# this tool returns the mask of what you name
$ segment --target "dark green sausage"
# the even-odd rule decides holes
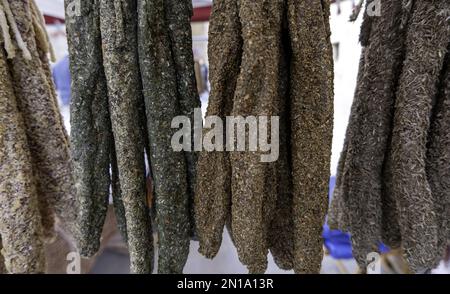
[[[191,18],[193,13],[192,0],[165,0],[165,12],[172,53],[176,72],[177,89],[178,91],[181,114],[190,118],[192,123],[192,133],[194,130],[194,109],[200,109],[201,104],[197,90],[194,67],[194,59],[192,47],[192,41]],[[187,178],[190,198],[189,203],[191,234],[192,238],[196,236],[196,230],[194,214],[194,197],[196,180],[198,155],[192,148],[192,152],[185,152],[186,161],[188,170]]]
[[[123,240],[126,245],[128,242],[125,209],[122,197],[122,193],[121,189],[119,173],[115,151],[115,147],[114,143],[111,147],[111,188],[113,201],[113,205],[117,223],[118,228]]]
[[[137,8],[135,0],[100,0],[100,15],[103,55],[103,60],[107,81],[112,128],[114,136],[116,157],[121,190],[126,219],[127,237],[131,263],[131,272],[141,274],[152,273],[154,254],[149,210],[146,200],[146,195],[144,155],[145,147],[142,130],[140,123],[140,107],[142,99],[137,49]]]
[[[139,52],[140,64],[147,119],[150,150],[150,159],[155,189],[156,218],[158,227],[159,254],[158,265],[158,273],[182,273],[189,251],[190,230],[189,215],[189,199],[186,160],[182,152],[174,152],[171,146],[171,139],[177,130],[171,128],[172,119],[181,114],[176,81],[177,77],[166,20],[164,18],[165,5],[163,0],[138,0],[139,28]]]
[[[83,0],[79,2],[80,15],[76,15],[77,10],[70,10],[69,5],[73,4],[73,1],[66,0],[66,21],[70,58],[70,66],[72,78],[71,111],[71,135],[72,153],[74,164],[74,172],[76,180],[76,193],[80,212],[78,220],[79,234],[77,238],[79,250],[82,256],[88,257],[92,256],[99,250],[101,234],[106,215],[109,195],[110,177],[110,156],[112,141],[111,126],[109,116],[107,91],[103,65],[101,42],[99,11],[99,0]]]

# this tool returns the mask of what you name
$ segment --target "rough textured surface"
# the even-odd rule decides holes
[[[337,176],[333,195],[327,218],[328,225],[333,229],[338,229],[349,230],[348,226],[347,211],[345,205],[346,205],[344,191],[344,178],[345,180],[348,165],[346,164],[349,146],[351,141],[350,134],[351,129],[349,126],[346,131],[346,135],[343,147],[337,168]],[[359,69],[357,79],[357,85],[351,110],[350,123],[355,119],[355,115],[361,103],[361,99],[356,98],[361,96],[363,88],[360,84],[364,82],[365,56],[365,50],[363,47],[359,64]]]
[[[279,85],[278,81],[280,66],[282,18],[284,10],[284,1],[245,1],[238,1],[240,19],[242,27],[243,49],[241,68],[234,95],[234,103],[231,116],[257,116],[261,115],[270,116],[279,115],[280,99],[278,89]],[[250,273],[264,273],[267,267],[268,246],[267,241],[267,225],[275,208],[276,202],[276,163],[261,163],[261,151],[254,152],[246,150],[245,152],[231,152],[230,158],[232,173],[231,183],[232,195],[232,218],[231,223],[233,239],[241,262],[248,267]]]
[[[207,116],[217,116],[223,119],[231,114],[233,103],[233,98],[240,69],[242,50],[242,40],[237,1],[215,0],[210,21],[208,56],[209,54],[211,92],[207,112]],[[231,166],[228,152],[214,151],[212,152],[203,152],[199,155],[196,196],[195,201],[195,214],[200,244],[200,253],[209,258],[214,258],[219,250],[222,240],[223,231],[226,221],[229,220],[229,226],[231,230]]]
[[[113,205],[117,223],[118,228],[123,240],[126,244],[128,243],[126,217],[124,203],[123,203],[121,187],[116,155],[115,150],[115,144],[113,144],[111,148],[111,189],[113,201]]]
[[[448,242],[450,238],[450,156],[450,63],[450,56],[448,46],[445,64],[443,69],[439,86],[440,90],[434,105],[430,131],[428,137],[427,170],[428,179],[433,196],[436,215],[438,223],[438,245],[437,250],[436,263],[440,261],[445,254]]]
[[[192,0],[165,0],[165,12],[168,29],[176,74],[176,80],[181,114],[189,117],[194,123],[194,109],[202,107],[197,91],[197,87],[194,68],[194,60],[192,48],[192,42],[191,19],[193,13]],[[194,203],[194,198],[196,179],[198,154],[194,150],[185,152],[186,162],[188,170],[187,177],[188,184],[190,221],[191,227],[191,236],[195,238],[196,234]],[[192,123],[192,132],[194,129],[194,124]]]
[[[109,194],[110,175],[109,168],[109,160],[112,136],[109,117],[107,89],[102,60],[99,9],[99,0],[92,1],[82,1],[80,15],[72,15],[67,12],[67,29],[70,57],[70,66],[72,78],[71,113],[71,135],[72,153],[74,164],[74,172],[76,180],[76,195],[80,210],[78,221],[79,233],[77,237],[78,247],[82,256],[89,257],[93,255],[98,251],[100,244],[100,238],[106,214]],[[65,1],[66,9],[72,1]]]
[[[449,1],[385,1],[382,6],[381,17],[371,18],[369,31],[362,30],[363,50],[357,88],[343,153],[339,164],[337,183],[329,220],[331,225],[351,232],[355,255],[360,266],[364,269],[367,254],[375,250],[377,243],[381,241],[394,248],[401,248],[412,272],[425,272],[435,267],[444,255],[444,247],[447,242],[444,206],[446,202],[448,159],[448,127],[445,120],[446,102],[446,70],[444,64],[448,51],[449,29],[448,25]]]
[[[34,1],[30,1],[31,17],[32,18],[33,30],[35,32],[36,46],[38,54],[46,81],[50,87],[54,88],[53,80],[50,68],[48,56],[48,43],[46,39],[46,32],[41,32],[42,27],[40,23],[38,23],[40,15],[36,15],[41,11],[36,11],[37,7],[33,5]],[[44,231],[43,230],[44,237],[47,243],[53,242],[56,237],[55,226],[55,214],[54,209],[47,199],[43,197],[39,201],[40,203],[39,208]],[[56,94],[53,90],[49,92],[51,93],[54,105],[58,105]],[[67,145],[69,144],[65,129],[62,129]],[[45,36],[39,37],[39,32]],[[74,207],[70,207],[71,211]],[[59,122],[63,125],[62,121]]]
[[[280,157],[276,163],[260,163],[261,152],[233,152],[229,155],[223,152],[204,152],[200,155],[196,207],[196,216],[200,242],[200,252],[208,257],[214,257],[220,247],[223,228],[226,222],[241,261],[253,273],[263,273],[267,266],[267,252],[271,250],[278,265],[286,270],[294,268],[297,273],[319,272],[322,255],[321,229],[326,210],[331,149],[333,101],[333,73],[329,23],[329,4],[326,0],[312,5],[296,1],[262,1],[214,1],[211,23],[209,51],[211,69],[210,76],[212,89],[208,114],[223,117],[230,114],[234,116],[280,116]],[[231,220],[229,208],[231,198]]]
[[[61,138],[64,142],[64,148],[70,145],[69,137],[65,128],[63,119],[59,112],[57,96],[50,66],[49,55],[53,58],[53,51],[46,31],[44,18],[34,1],[30,1],[33,22],[33,26],[36,36],[36,42],[37,50],[46,81],[50,87],[50,93],[51,97],[50,102],[53,102],[57,110],[55,113],[56,118],[60,127],[61,134]],[[44,235],[47,243],[52,243],[56,237],[54,225],[50,225],[54,220],[55,216],[59,217],[59,224],[72,237],[76,234],[77,230],[76,225],[77,206],[74,206],[76,200],[74,196],[74,179],[71,178],[72,185],[70,193],[63,194],[61,198],[55,199],[51,202],[40,206],[43,225],[45,230]],[[73,168],[72,161],[69,161],[69,166],[65,168],[73,174]]]
[[[0,186],[0,233],[2,244],[1,254],[2,266],[4,260],[5,269],[10,273],[43,273],[45,269],[43,242],[43,230],[38,205],[38,195],[36,189],[35,182],[24,121],[22,114],[18,108],[11,77],[9,71],[5,53],[2,48],[0,55]]]
[[[72,169],[68,143],[61,117],[55,99],[53,85],[48,82],[45,68],[42,64],[36,43],[36,37],[33,29],[30,3],[25,1],[10,1],[10,6],[18,26],[19,30],[31,53],[31,60],[27,60],[22,54],[17,55],[10,65],[11,72],[13,77],[18,106],[23,115],[26,128],[32,163],[37,186],[38,200],[42,211],[53,209],[63,222],[69,225],[74,222],[75,210],[67,211],[67,207],[75,207],[74,189],[72,174]],[[52,219],[46,218],[44,231],[48,232],[53,228]]]
[[[186,262],[189,251],[190,230],[189,217],[189,200],[186,159],[183,153],[173,151],[170,140],[177,130],[171,128],[171,122],[174,117],[181,114],[177,83],[177,73],[174,63],[172,48],[166,20],[160,16],[164,15],[165,0],[138,0],[139,30],[138,34],[139,46],[139,56],[147,121],[150,150],[150,160],[155,189],[156,220],[158,228],[158,269],[159,273],[181,273]]]
[[[139,123],[140,109],[142,98],[137,49],[137,10],[136,1],[132,0],[100,0],[100,21],[103,49],[103,61],[107,80],[112,129],[114,136],[116,157],[123,203],[125,210],[128,246],[130,254],[131,269],[132,273],[151,273],[153,269],[153,241],[149,210],[146,199],[146,195],[144,155],[145,148],[142,129]]]
[[[267,240],[269,248],[275,262],[281,269],[288,270],[293,270],[294,235],[293,232],[294,227],[293,218],[293,202],[291,168],[290,121],[289,117],[290,113],[290,106],[288,102],[289,75],[290,71],[289,62],[292,53],[288,46],[289,42],[288,26],[286,18],[283,24],[281,57],[279,65],[279,90],[280,103],[279,107],[280,117],[280,155],[276,165],[277,177],[277,196],[276,205],[272,219],[268,220],[270,226],[267,232]]]
[[[433,269],[437,266],[436,259],[438,247],[439,226],[433,197],[426,173],[426,152],[431,113],[435,97],[438,92],[439,79],[444,62],[450,37],[450,28],[446,20],[450,13],[450,3],[446,1],[435,0],[433,1],[418,1],[409,24],[406,45],[406,52],[403,71],[399,81],[392,139],[392,179],[393,187],[392,191],[396,200],[402,237],[402,245],[405,257],[410,267],[413,272],[421,272]]]
[[[346,138],[346,148],[342,156],[338,175],[336,188],[333,202],[342,201],[340,208],[344,209],[339,227],[353,233],[352,241],[354,254],[360,266],[365,267],[367,253],[374,251],[376,244],[382,239],[382,211],[395,210],[389,193],[383,194],[383,169],[389,143],[394,107],[398,76],[401,72],[401,65],[404,47],[404,32],[400,29],[400,24],[402,9],[400,1],[386,1],[382,7],[381,16],[373,19],[371,25],[370,38],[363,52],[358,83]],[[395,226],[395,220],[389,219],[390,225]],[[332,211],[331,220],[332,224],[335,212]],[[332,208],[337,204],[333,203]]]
[[[392,178],[393,171],[392,152],[392,128],[394,112],[394,108],[380,109],[382,121],[385,129],[384,134],[386,137],[380,140],[387,140],[387,146],[385,152],[384,166],[382,167],[381,188],[381,239],[385,244],[393,248],[400,248],[402,240],[396,205],[396,200],[392,191],[393,187]],[[387,62],[393,62],[394,67],[390,79],[390,88],[397,92],[398,84],[398,79],[402,71],[402,64],[406,50],[405,46],[406,36],[406,27],[412,12],[403,5],[402,7],[395,6],[400,16],[394,24],[397,36],[392,36],[397,43],[390,42],[396,46],[394,50],[395,54],[394,58]],[[391,97],[389,107],[391,107],[396,103],[395,91]],[[380,53],[375,52],[373,56],[374,63],[373,68],[377,68],[377,63],[375,55]],[[373,38],[380,37],[376,33]],[[376,88],[372,88],[374,92],[379,90]],[[379,101],[374,100],[374,103],[379,103]],[[377,42],[376,39],[370,42]],[[381,111],[386,111],[385,115]],[[366,82],[370,83],[369,78]],[[398,5],[396,2],[394,5]]]
[[[193,214],[194,189],[197,155],[193,152],[173,152],[170,140],[175,132],[171,127],[172,119],[179,115],[187,115],[193,119],[194,108],[200,106],[195,79],[190,22],[192,7],[190,1],[172,1],[100,0],[88,1],[82,0],[77,10],[68,9],[72,1],[66,1],[67,23],[71,62],[73,100],[71,108],[73,135],[73,152],[76,164],[77,184],[77,198],[80,205],[81,215],[78,220],[79,231],[78,242],[82,255],[91,256],[98,251],[110,188],[119,229],[123,237],[127,241],[131,257],[131,271],[135,273],[152,273],[154,258],[152,221],[157,225],[159,248],[159,273],[181,273],[188,256],[190,235],[196,235]],[[147,176],[145,168],[147,159],[151,168]],[[153,182],[155,187],[155,198],[152,194]]]
[[[51,50],[42,17],[34,1],[12,1],[2,0],[0,9],[8,15],[7,25],[11,31],[3,30],[0,39],[2,46],[0,56],[0,147],[0,234],[2,241],[2,271],[13,273],[45,273],[45,261],[44,242],[53,241],[55,233],[54,228],[55,216],[59,217],[61,223],[70,235],[75,232],[74,224],[77,208],[75,204],[73,180],[68,138],[59,112],[53,83],[51,77],[48,56]],[[7,53],[10,59],[6,59],[3,43],[7,39],[12,40],[11,46],[21,51],[15,54]]]
[[[328,185],[330,173],[330,166],[333,120],[333,65],[329,26],[329,5],[324,5],[324,1],[317,1],[313,4],[304,1],[288,0],[288,12],[289,28],[292,52],[290,93],[291,123],[292,173],[293,183],[294,251],[294,269],[296,273],[319,273],[323,256],[321,235],[323,222],[328,204]]]

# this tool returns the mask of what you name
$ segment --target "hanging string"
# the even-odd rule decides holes
[[[22,50],[23,56],[26,60],[30,60],[32,59],[30,51],[29,51],[26,43],[24,42],[16,23],[8,2],[7,0],[2,0],[2,5],[3,10],[6,15],[6,18],[14,34],[18,47]],[[3,32],[3,27],[2,26],[2,31],[5,35],[9,35],[9,31],[8,29],[8,33]],[[5,45],[7,37],[5,37]]]
[[[11,59],[15,57],[15,48],[12,42],[9,32],[10,29],[8,25],[6,15],[2,3],[0,3],[0,27],[2,31],[2,35],[4,40],[4,45],[8,58]]]

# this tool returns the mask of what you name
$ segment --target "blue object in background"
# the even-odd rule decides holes
[[[324,225],[323,237],[324,239],[324,244],[328,251],[331,256],[336,259],[353,259],[350,234],[342,232],[338,230],[331,230],[328,225]]]
[[[389,247],[382,243],[380,243],[378,247],[381,254],[384,254],[389,252],[392,250]]]
[[[327,249],[332,257],[336,259],[349,259],[353,258],[352,251],[351,238],[349,233],[345,233],[341,231],[337,230],[331,230],[327,224],[325,223],[323,232],[324,244]],[[331,202],[336,181],[336,177],[332,176],[330,179],[329,192],[329,201]],[[379,250],[382,254],[390,251],[390,248],[380,242],[379,246]]]
[[[71,78],[69,66],[69,56],[67,55],[54,65],[52,70],[53,72],[53,78],[55,85],[57,91],[61,99],[62,105],[69,105],[71,97]]]
[[[336,259],[349,259],[353,258],[351,241],[349,233],[345,233],[338,230],[331,230],[327,224],[325,224],[323,232],[324,244],[331,256]],[[331,202],[336,180],[336,176],[330,177],[329,194],[329,201]]]

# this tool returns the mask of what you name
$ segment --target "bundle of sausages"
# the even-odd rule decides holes
[[[33,1],[1,0],[0,5],[0,125],[0,234],[1,246],[0,271],[4,270],[10,273],[45,273],[45,259],[44,244],[55,239],[55,215],[59,218],[70,234],[76,233],[73,227],[76,213],[76,207],[68,138],[59,111],[49,66],[48,55],[51,51],[42,16]]]
[[[355,257],[363,270],[366,265],[367,254],[375,250],[377,245],[381,241],[394,248],[401,248],[412,272],[421,273],[435,268],[444,255],[450,232],[449,220],[450,214],[450,109],[449,50],[450,28],[449,24],[450,2],[441,0],[423,1],[397,1],[391,0],[382,2],[380,16],[369,17],[366,13],[361,38],[363,48],[357,88],[344,148],[338,169],[337,186],[332,204],[329,221],[331,226],[351,231]]]
[[[94,255],[99,249],[101,232],[107,210],[110,183],[112,187],[112,196],[120,230],[129,247],[131,259],[131,271],[135,273],[152,273],[154,260],[152,223],[154,219],[158,236],[158,272],[163,273],[181,273],[188,256],[190,238],[194,231],[191,205],[193,197],[197,159],[195,153],[172,151],[171,139],[176,130],[171,128],[172,119],[178,115],[193,116],[194,109],[201,105],[196,90],[190,21],[192,13],[191,0],[81,0],[75,9],[71,9],[72,1],[66,1],[66,19],[73,81],[71,113],[73,158],[75,167],[77,194],[80,203],[79,234],[79,248],[82,255],[88,257]],[[148,201],[146,186],[146,160],[151,170],[154,187],[152,200]]]
[[[212,259],[220,248],[225,224],[238,251],[241,262],[246,265],[251,273],[263,273],[267,267],[267,255],[270,250],[277,264],[284,269],[294,269],[296,273],[319,273],[323,254],[321,233],[327,207],[333,119],[333,65],[329,21],[329,1],[269,0],[248,1],[244,0],[215,0],[210,25],[209,46],[211,93],[207,116],[217,116],[223,119],[228,116],[279,116],[279,129],[280,153],[277,161],[266,163],[260,161],[261,151],[229,152],[215,151],[201,153],[198,166],[198,182],[195,205],[197,229],[200,242],[200,253]]]

